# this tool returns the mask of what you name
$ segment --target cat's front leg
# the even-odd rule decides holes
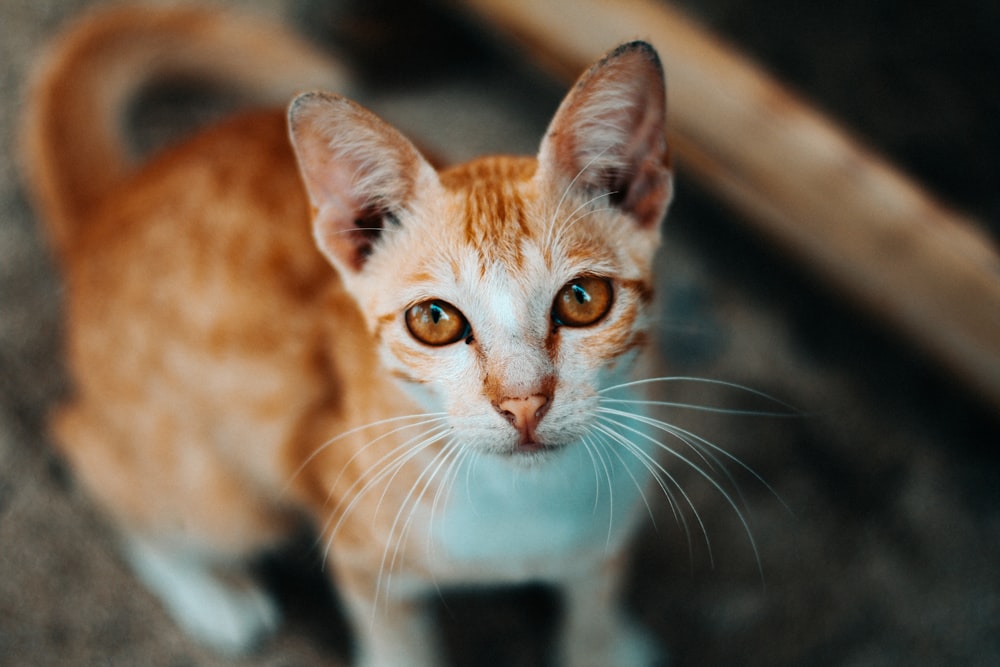
[[[224,575],[217,571],[209,555],[167,546],[132,534],[126,540],[125,556],[139,577],[160,599],[172,617],[192,637],[224,653],[234,655],[249,650],[275,631],[280,621],[280,612],[268,593],[245,572],[238,568],[228,568]]]
[[[624,570],[619,557],[604,562],[588,574],[579,576],[565,582],[562,588],[565,603],[564,624],[559,643],[560,667],[660,667],[668,664],[666,652],[650,634],[630,619],[624,610],[621,589]]]
[[[439,652],[436,629],[424,595],[409,591],[403,592],[383,589],[376,585],[375,579],[365,575],[345,576],[341,572],[336,583],[354,631],[354,657],[351,664],[356,667],[440,667],[444,664]]]

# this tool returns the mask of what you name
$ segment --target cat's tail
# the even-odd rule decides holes
[[[55,40],[52,50],[41,60],[30,84],[21,131],[21,155],[26,182],[41,218],[45,219],[53,249],[59,254],[73,242],[75,226],[134,170],[135,166],[123,128],[129,106],[143,89],[160,80],[173,79],[225,84],[226,89],[248,94],[258,102],[285,106],[296,93],[313,88],[343,90],[347,80],[341,68],[327,56],[276,22],[202,8],[160,8],[126,6],[100,10],[84,17]]]

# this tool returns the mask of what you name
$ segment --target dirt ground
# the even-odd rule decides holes
[[[733,506],[690,470],[677,470],[706,527],[686,534],[662,502],[637,543],[628,605],[671,650],[674,665],[1000,665],[1000,418],[903,339],[856,310],[809,272],[763,242],[682,174],[662,253],[660,348],[675,374],[738,382],[797,406],[795,417],[739,416],[680,411],[668,417],[724,448],[761,478],[731,464],[752,541]],[[309,539],[261,562],[261,570],[285,604],[287,621],[280,635],[252,656],[230,661],[210,653],[181,635],[119,559],[112,535],[45,439],[44,415],[69,385],[60,361],[60,283],[18,180],[13,149],[25,75],[43,42],[70,16],[95,2],[83,0],[0,0],[0,392],[0,665],[298,666],[346,664],[350,639]],[[975,215],[1000,238],[1000,97],[995,93],[1000,74],[1000,4],[966,1],[801,3],[791,0],[685,0],[686,5],[953,204]],[[561,85],[433,3],[251,0],[229,3],[286,20],[340,52],[362,78],[359,98],[409,133],[457,159],[485,152],[532,152],[563,91]],[[454,665],[542,665],[559,603],[541,589],[449,594],[438,607]],[[153,144],[177,133],[191,107],[163,95],[145,105],[139,139]],[[689,381],[677,385],[678,400],[742,410],[768,410],[753,394]]]

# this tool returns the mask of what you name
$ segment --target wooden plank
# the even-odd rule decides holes
[[[947,208],[866,147],[779,84],[763,70],[669,4],[652,0],[463,0],[459,3],[506,33],[565,77],[574,76],[609,48],[627,39],[647,39],[660,51],[667,73],[671,140],[681,166],[742,212],[749,222],[877,316],[896,327],[994,405],[1000,408],[1000,253],[995,242],[963,216]]]

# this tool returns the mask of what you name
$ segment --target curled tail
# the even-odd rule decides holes
[[[180,77],[237,87],[268,103],[286,105],[295,93],[312,88],[343,89],[346,77],[330,58],[275,22],[201,8],[118,7],[91,13],[55,40],[52,50],[42,59],[30,85],[21,132],[21,156],[27,184],[39,214],[46,222],[51,244],[59,255],[73,242],[75,227],[134,168],[123,132],[125,110],[141,90],[159,79]]]

